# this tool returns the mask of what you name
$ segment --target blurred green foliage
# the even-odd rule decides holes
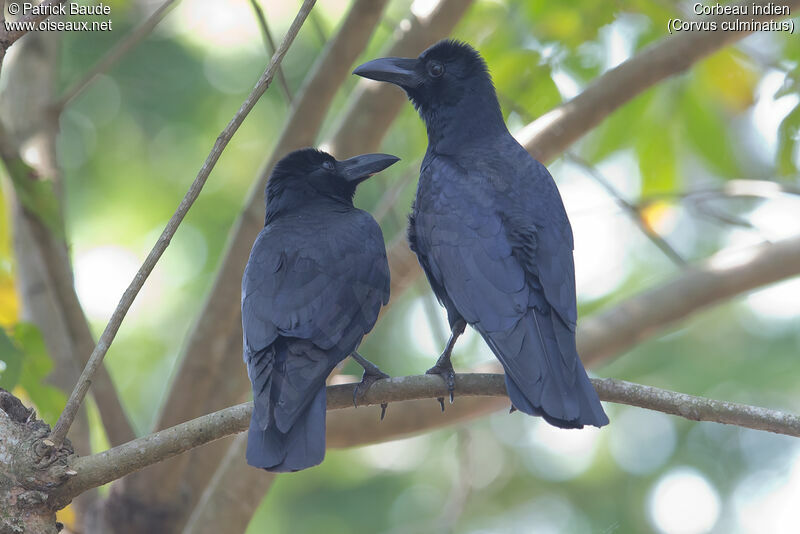
[[[53,369],[53,363],[48,354],[41,334],[35,326],[29,323],[19,322],[14,327],[13,334],[9,335],[0,327],[0,360],[3,366],[0,372],[0,387],[18,394],[34,403],[39,417],[48,421],[55,421],[65,405],[66,399],[65,393],[47,383],[46,379]]]
[[[6,173],[13,185],[16,194],[23,206],[38,217],[52,233],[62,239],[65,237],[61,223],[59,202],[54,190],[52,181],[36,176],[36,172],[20,158],[16,158],[7,163]]]
[[[62,391],[47,383],[46,379],[53,369],[53,364],[48,355],[41,333],[35,326],[28,323],[21,322],[15,325],[14,338],[15,342],[24,356],[19,374],[18,384],[35,403],[39,417],[47,421],[55,421],[66,403],[66,395]]]
[[[8,336],[4,330],[0,329],[0,361],[2,361],[2,372],[0,372],[0,387],[10,391],[16,386],[19,381],[22,368],[23,352],[16,345],[12,339]]]
[[[249,532],[386,532],[649,532],[655,529],[648,514],[648,497],[658,479],[679,466],[692,466],[708,479],[725,506],[715,532],[737,532],[737,495],[752,475],[786,471],[800,452],[792,440],[753,431],[651,416],[674,441],[661,459],[640,472],[626,472],[618,447],[632,429],[622,425],[633,409],[609,406],[612,424],[579,453],[544,451],[538,421],[504,413],[402,442],[348,451],[331,451],[322,467],[278,479],[250,526]],[[799,232],[795,200],[719,199],[720,208],[753,223],[749,230],[721,223],[681,199],[681,193],[720,186],[730,179],[765,179],[797,184],[800,117],[798,91],[800,49],[794,36],[775,33],[745,39],[743,46],[719,52],[685,73],[663,82],[623,106],[572,148],[604,173],[633,201],[659,201],[646,215],[648,222],[690,260],[700,260],[727,246],[742,246]],[[219,133],[256,81],[267,60],[257,29],[249,41],[224,46],[218,36],[185,29],[180,23],[201,6],[187,0],[152,35],[77,98],[61,116],[58,155],[65,176],[67,233],[79,278],[86,253],[106,247],[143,259],[184,193]],[[126,320],[105,361],[140,434],[149,430],[164,398],[185,337],[209,289],[231,226],[288,113],[282,92],[272,86],[238,132]],[[548,2],[541,0],[477,1],[453,34],[479,48],[489,64],[509,124],[514,130],[574,95],[602,73],[666,34],[666,19],[678,15],[679,4],[649,0]],[[594,372],[721,399],[800,411],[797,315],[769,313],[773,297],[740,299],[692,318],[671,333],[645,343]],[[593,241],[620,245],[618,255],[602,248],[579,264],[580,315],[587,315],[679,273],[636,229],[607,195],[595,192],[591,178],[562,160],[551,167],[564,195],[580,249]],[[362,352],[393,375],[420,373],[433,361],[444,323],[430,325],[420,303],[430,292],[423,279],[403,295],[394,296],[391,308],[364,343]],[[373,210],[388,187],[405,180],[399,199],[381,223],[388,243],[402,233],[426,142],[425,129],[408,104],[385,139],[382,148],[403,160],[359,189],[356,205]],[[0,321],[10,334],[0,336],[1,387],[21,386],[51,424],[65,397],[43,382],[51,366],[38,333],[13,313]],[[66,88],[143,17],[137,3],[114,1],[114,32],[64,34],[61,56],[61,88]],[[310,23],[304,27],[282,66],[295,93],[325,43]],[[378,57],[409,8],[410,0],[395,0],[361,59]],[[11,309],[12,255],[6,225],[0,233],[0,300]],[[456,366],[462,370],[489,357],[480,339],[473,335],[456,346]],[[336,30],[347,2],[318,6],[318,20],[326,37]],[[357,81],[353,76],[337,95],[319,141],[326,140]],[[276,36],[284,31],[294,10],[265,1],[265,11]],[[609,220],[619,234],[587,235],[584,229]],[[95,282],[127,276],[112,262]],[[94,296],[102,310],[121,296],[109,291]],[[103,327],[109,311],[89,314],[96,334]],[[245,373],[238,355],[231,354],[228,373]],[[95,447],[104,443],[97,416],[93,417]],[[237,25],[252,28],[245,1]],[[566,477],[558,462],[585,466]],[[611,288],[599,295],[593,284]],[[357,374],[348,362],[343,372]]]

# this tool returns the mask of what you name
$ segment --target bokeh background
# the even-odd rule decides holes
[[[608,533],[792,533],[800,526],[800,446],[796,439],[710,423],[696,423],[639,409],[606,404],[612,423],[602,430],[561,431],[533,418],[504,412],[401,441],[330,453],[321,467],[277,479],[253,519],[247,533],[309,532]],[[602,177],[637,208],[645,224],[690,263],[728,257],[800,233],[798,166],[800,162],[800,44],[796,35],[773,32],[754,35],[645,92],[615,113],[550,166],[564,199],[575,233],[579,315],[585,316],[680,274],[681,269],[636,226],[628,213],[598,180]],[[66,226],[78,295],[98,336],[120,296],[176,206],[219,133],[252,88],[268,59],[258,23],[248,0],[185,0],[137,47],[68,106],[60,120],[57,161],[64,173]],[[105,361],[139,435],[150,431],[167,392],[186,335],[210,287],[229,232],[259,168],[273,147],[289,109],[284,95],[275,82],[240,129],[132,309]],[[581,91],[591,80],[666,35],[666,19],[689,12],[693,3],[655,0],[545,2],[536,0],[479,0],[469,10],[452,35],[476,46],[488,61],[511,132]],[[676,328],[591,371],[598,376],[620,378],[699,395],[800,412],[800,279],[795,278],[698,314]],[[8,202],[0,202],[0,320],[8,335],[2,338],[3,383],[34,402],[42,416],[53,424],[66,398],[45,380],[52,366],[36,328],[20,320]],[[418,374],[431,365],[447,337],[446,322],[422,277],[393,302],[360,351],[391,375]],[[411,105],[407,105],[381,146],[403,160],[361,187],[355,203],[361,208],[379,211],[387,242],[403,232],[426,142],[425,131]],[[65,89],[157,4],[113,0],[114,31],[63,34],[58,83]],[[349,5],[345,0],[321,0],[282,64],[289,88],[295,92]],[[377,57],[409,10],[424,14],[431,1],[392,0],[362,59]],[[455,348],[454,365],[463,371],[492,358],[480,338],[470,331]],[[261,1],[272,30],[279,38],[291,22],[299,2]],[[353,76],[339,92],[320,138],[326,138],[357,79]],[[94,406],[90,405],[95,449],[107,447]],[[245,373],[239,357],[230,355],[229,373]],[[381,204],[385,190],[400,187],[395,203]],[[3,178],[0,194],[7,197],[12,184]],[[342,373],[358,373],[349,363]]]

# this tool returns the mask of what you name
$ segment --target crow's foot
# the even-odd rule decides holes
[[[358,400],[363,398],[374,383],[379,380],[390,378],[390,376],[383,372],[375,365],[364,358],[357,353],[353,353],[352,358],[363,367],[364,371],[361,382],[354,388],[353,397],[353,401],[354,407],[358,407]],[[381,403],[381,421],[385,416],[386,409],[388,405],[387,403]]]
[[[450,403],[453,403],[454,399],[455,381],[455,372],[448,356],[443,355],[437,362],[435,366],[426,371],[426,374],[439,375],[443,380],[448,389],[449,393]],[[444,412],[444,405],[443,398],[439,398],[442,409]]]

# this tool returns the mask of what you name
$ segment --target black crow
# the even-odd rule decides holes
[[[545,167],[528,154],[507,130],[486,64],[476,50],[464,43],[447,40],[433,45],[416,58],[382,58],[360,65],[353,73],[367,78],[393,83],[405,90],[427,127],[428,147],[421,168],[417,193],[410,219],[409,240],[440,303],[446,308],[452,334],[443,353],[429,373],[442,375],[453,396],[454,374],[450,358],[454,343],[468,323],[480,333],[504,367],[506,386],[513,407],[531,415],[540,415],[556,427],[571,428],[609,423],[576,351],[575,330],[577,320],[572,231],[556,185]]]
[[[399,160],[394,155],[366,154],[339,162],[327,153],[309,148],[292,152],[277,163],[266,187],[266,224],[255,241],[242,280],[243,355],[253,389],[254,407],[249,430],[246,458],[250,465],[277,472],[296,471],[319,464],[325,453],[326,379],[334,367],[350,355],[365,368],[363,385],[367,386],[376,379],[387,376],[355,352],[364,335],[374,327],[381,306],[388,302],[390,277],[381,228],[370,214],[354,207],[353,200],[357,184]]]

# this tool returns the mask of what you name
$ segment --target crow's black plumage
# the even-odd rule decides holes
[[[453,393],[454,378],[449,352],[467,323],[479,331],[505,369],[507,391],[515,408],[529,414],[542,416],[555,427],[572,428],[609,423],[576,351],[575,332],[577,317],[571,228],[556,185],[545,167],[529,155],[507,130],[487,67],[480,55],[469,45],[453,41],[440,41],[415,58],[383,58],[363,64],[354,71],[357,75],[398,85],[404,89],[426,124],[429,143],[421,168],[416,200],[410,217],[409,240],[438,299],[446,309],[453,334],[436,366],[430,372],[442,375]]]
[[[325,449],[326,379],[334,367],[350,354],[365,367],[365,383],[377,375],[385,376],[355,353],[362,338],[375,324],[379,310],[389,299],[389,273],[382,233],[376,221],[367,213],[352,206],[357,183],[395,163],[399,158],[382,154],[368,154],[342,161],[315,149],[303,149],[289,154],[277,163],[266,188],[266,224],[254,243],[242,281],[242,314],[244,358],[253,389],[254,409],[248,436],[247,459],[249,464],[272,471],[296,471],[321,463]]]

